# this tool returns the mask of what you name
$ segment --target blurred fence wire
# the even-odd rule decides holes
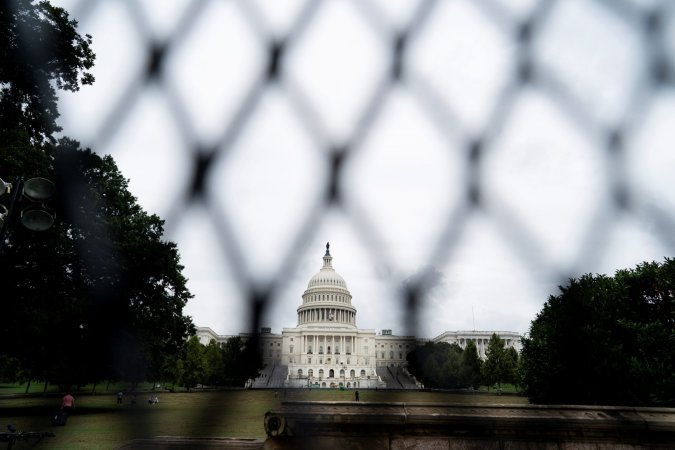
[[[345,167],[357,160],[377,122],[387,111],[395,94],[403,89],[413,101],[419,114],[448,142],[448,149],[462,162],[459,201],[443,208],[443,219],[428,264],[437,267],[452,259],[471,217],[479,212],[496,224],[505,243],[521,256],[525,265],[565,277],[571,268],[546,257],[545,245],[499,194],[488,190],[485,166],[509,132],[510,122],[524,96],[534,92],[556,106],[558,112],[577,134],[592,142],[597,159],[603,161],[607,196],[582,232],[575,261],[592,260],[605,250],[607,226],[617,217],[624,214],[649,223],[660,241],[673,254],[675,222],[672,193],[647,189],[627,176],[635,157],[647,154],[649,148],[638,148],[637,136],[650,132],[657,104],[672,101],[675,78],[675,3],[669,1],[607,0],[564,1],[542,0],[515,2],[504,0],[441,1],[425,0],[408,3],[403,14],[391,15],[387,1],[363,0],[311,0],[294,2],[289,26],[274,26],[265,11],[273,1],[197,0],[182,3],[172,12],[177,18],[169,33],[154,33],[153,16],[172,6],[150,1],[128,0],[117,5],[127,23],[123,31],[135,34],[143,67],[102,109],[105,113],[87,145],[94,149],[105,148],[121,131],[125,119],[146,90],[159,90],[165,99],[186,163],[187,180],[172,201],[166,219],[169,230],[177,228],[193,204],[205,205],[223,255],[249,301],[253,319],[249,329],[257,331],[276,291],[297,265],[305,243],[315,235],[317,218],[335,208],[346,216],[374,261],[389,260],[390,249],[367,209],[346,194]],[[208,185],[217,164],[227,160],[268,94],[281,91],[287,98],[295,121],[300,124],[327,168],[317,199],[306,206],[301,223],[286,238],[289,244],[278,271],[271,280],[258,279],[244,261],[248,243],[237,237],[230,217],[223,212]],[[217,127],[221,132],[215,137],[204,137],[202,128],[191,111],[190,95],[171,75],[168,61],[176,51],[201,32],[202,20],[221,2],[233,8],[244,27],[262,49],[263,63],[253,70],[247,88],[235,96],[214,96],[209,101],[227,103],[233,114]],[[350,118],[353,127],[342,133],[335,133],[324,103],[288,67],[296,49],[314,36],[311,28],[337,5],[348,5],[352,14],[369,30],[370,36],[385,53],[373,71],[375,79]],[[455,4],[461,4],[483,23],[484,28],[472,32],[498,36],[498,44],[508,48],[506,64],[500,66],[502,83],[489,90],[479,118],[468,115],[444,92],[443,81],[417,67],[415,56],[428,41],[437,39],[438,59],[452,59],[442,53],[447,33],[451,36],[456,23],[444,25],[443,20],[451,20]],[[602,62],[606,42],[616,41],[621,49],[629,39],[634,50],[621,55],[634,75],[634,82],[621,84],[614,94],[624,100],[618,103],[603,96],[602,85],[616,86],[611,69],[600,71],[588,52]],[[548,50],[549,32],[574,16],[572,8],[587,14],[591,29],[598,19],[609,23],[588,34],[575,37],[575,26],[568,28],[569,41],[588,50],[577,57],[563,48]],[[407,333],[414,334],[427,284],[425,276],[413,277],[402,297],[410,326]],[[79,0],[65,6],[83,28],[110,2],[103,0]],[[457,59],[447,64],[458,69],[472,61]],[[428,34],[431,28],[443,30],[438,39]],[[466,93],[477,102],[482,101],[478,94]],[[227,57],[214,52],[213,59]]]
[[[385,1],[296,1],[292,22],[286,27],[273,26],[266,12],[268,2],[222,1],[232,7],[264,53],[263,61],[253,73],[247,89],[237,95],[230,119],[219,125],[220,135],[205,139],[188,103],[190,96],[167,72],[167,61],[180,45],[200,34],[204,15],[212,14],[215,1],[191,1],[184,5],[170,34],[153,33],[153,15],[161,14],[151,2],[132,0],[123,3],[125,20],[136,35],[145,66],[121,91],[115,93],[89,145],[103,149],[117,134],[143,90],[161,89],[187,159],[187,180],[165,217],[170,230],[178,226],[191,203],[204,203],[214,225],[222,252],[250,301],[254,319],[250,329],[259,330],[261,316],[280,283],[295,269],[304,242],[316,232],[316,219],[334,207],[346,215],[375,261],[383,261],[390,252],[367,210],[345,195],[345,167],[355,160],[398,89],[404,89],[411,96],[421,114],[448,140],[448,149],[461,159],[464,179],[459,202],[445,207],[445,219],[429,260],[431,267],[451,260],[471,216],[479,210],[497,225],[505,242],[521,256],[526,265],[565,277],[570,268],[544,257],[546,244],[532,234],[527,224],[498,195],[486,191],[485,163],[501,144],[522,97],[533,91],[554,104],[576,133],[593,142],[596,157],[604,162],[608,196],[581,234],[576,261],[592,260],[605,249],[607,226],[617,215],[631,215],[651,224],[661,241],[672,251],[675,220],[666,193],[644,190],[627,176],[633,155],[649,152],[644,148],[636,148],[635,136],[645,131],[655,104],[672,93],[675,7],[671,2],[614,0],[508,2],[497,0],[411,2],[395,21]],[[214,205],[218,202],[206,186],[218,162],[226,160],[267,95],[279,89],[286,95],[295,116],[328,166],[318,201],[307,205],[304,220],[286,239],[291,242],[278,272],[271,281],[256,279],[243,260],[248,245],[237,237],[230,218]],[[354,125],[349,131],[336,137],[321,98],[316,98],[289,68],[289,60],[296,48],[315,34],[309,29],[335,5],[347,3],[386,54],[374,71],[376,80],[351,119]],[[438,59],[452,58],[442,53],[443,45],[457,23],[442,24],[454,14],[449,8],[459,3],[480,17],[483,27],[471,33],[495,33],[509,51],[501,82],[492,91],[479,120],[471,120],[449,98],[434,75],[416,67],[415,54],[428,40],[440,40]],[[624,101],[603,98],[602,85],[616,85],[606,69],[596,81],[597,64],[606,60],[602,52],[613,52],[605,43],[614,40],[620,48],[627,39],[638,50],[622,54],[636,81],[622,84],[613,94]],[[584,34],[580,23],[580,37],[569,35],[571,50],[587,47],[587,51],[575,56],[567,49],[547,48],[551,29],[568,25],[567,33],[575,33],[575,23],[568,24],[575,8],[586,14],[596,14],[589,23],[599,28]],[[404,298],[410,323],[414,325],[426,286],[423,276],[408,284]],[[87,0],[72,3],[71,14],[84,26],[108,2]],[[427,29],[438,20],[445,33],[429,39]],[[231,103],[233,96],[214,97],[209,101]],[[457,69],[471,61],[459,59],[448,62]],[[469,91],[466,96],[482,101],[479,95]],[[211,58],[227,57],[216,53]]]

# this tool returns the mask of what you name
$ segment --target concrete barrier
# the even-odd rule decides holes
[[[289,402],[283,403],[279,409],[270,411],[265,415],[265,427],[268,437],[264,445],[264,449],[318,449],[322,450],[341,449],[397,450],[428,449],[493,449],[497,450],[566,449],[651,449],[658,450],[675,449],[675,408],[659,408],[574,406],[430,404],[347,402]]]

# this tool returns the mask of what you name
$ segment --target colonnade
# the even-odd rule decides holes
[[[301,352],[305,355],[349,355],[356,354],[356,337],[350,336],[327,334],[323,335],[306,335],[302,336],[302,341]]]
[[[315,308],[307,309],[298,312],[298,323],[300,324],[324,321],[331,321],[339,323],[355,325],[355,311],[340,308],[330,307],[319,307]]]

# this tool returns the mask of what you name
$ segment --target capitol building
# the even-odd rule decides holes
[[[352,303],[352,297],[344,279],[333,267],[329,244],[327,244],[322,267],[309,281],[297,311],[297,327],[283,329],[280,334],[272,333],[270,328],[263,328],[259,337],[259,343],[265,367],[259,378],[251,382],[251,387],[380,388],[416,388],[420,385],[407,371],[407,354],[419,345],[429,341],[455,343],[464,348],[469,341],[475,342],[480,357],[484,358],[489,338],[495,333],[504,340],[507,347],[513,347],[520,352],[520,335],[515,332],[493,331],[447,331],[432,339],[419,339],[413,336],[398,336],[386,329],[378,333],[372,329],[361,329],[357,327],[356,308]],[[213,340],[222,345],[232,336],[219,335],[207,327],[197,327],[197,337],[204,346]],[[249,335],[241,332],[241,338],[247,339]]]

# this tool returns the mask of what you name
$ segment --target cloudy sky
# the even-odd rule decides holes
[[[671,216],[675,202],[675,154],[668,144],[674,141],[675,96],[672,87],[657,89],[648,83],[648,60],[656,45],[641,33],[634,19],[656,6],[656,1],[626,1],[624,10],[591,0],[560,1],[541,24],[529,54],[546,82],[530,87],[512,87],[522,49],[516,42],[515,24],[528,17],[540,2],[534,0],[438,1],[405,48],[405,81],[391,88],[345,164],[342,179],[344,207],[330,207],[312,216],[313,206],[324,196],[330,167],[327,149],[351,141],[364,113],[389,73],[392,35],[409,24],[421,2],[329,0],[317,3],[306,27],[296,24],[305,0],[211,1],[200,2],[147,0],[127,1],[56,0],[79,20],[81,32],[93,35],[96,84],[60,96],[63,132],[102,154],[111,154],[130,183],[130,189],[147,211],[169,218],[167,239],[177,241],[193,298],[185,310],[197,324],[227,335],[244,331],[248,319],[241,274],[263,283],[286,274],[263,321],[275,331],[296,325],[296,311],[309,278],[319,270],[326,241],[330,241],[335,269],[344,277],[353,296],[358,327],[405,332],[405,317],[398,294],[404,281],[431,267],[443,275],[424,301],[421,336],[430,338],[448,330],[509,330],[523,333],[563,277],[589,272],[606,273],[673,254],[673,241],[664,241],[649,212],[654,205]],[[219,154],[208,179],[208,203],[183,206],[180,200],[189,183],[193,148],[218,145],[265,73],[267,42],[291,33],[296,37],[284,56],[281,83],[264,86],[260,98]],[[481,208],[462,214],[469,176],[467,141],[486,132],[492,140],[480,160]],[[214,210],[226,217],[242,257],[240,267],[233,267],[211,214]],[[159,79],[147,84],[143,80],[151,43],[170,42]],[[675,49],[675,13],[664,7],[665,29],[656,46],[672,59]],[[617,126],[626,133],[622,156],[612,160],[606,147],[607,131]],[[302,243],[295,268],[282,267],[299,230],[308,222],[313,230]],[[629,190],[629,210],[617,210],[611,201],[617,185]],[[453,238],[440,238],[450,230]]]

